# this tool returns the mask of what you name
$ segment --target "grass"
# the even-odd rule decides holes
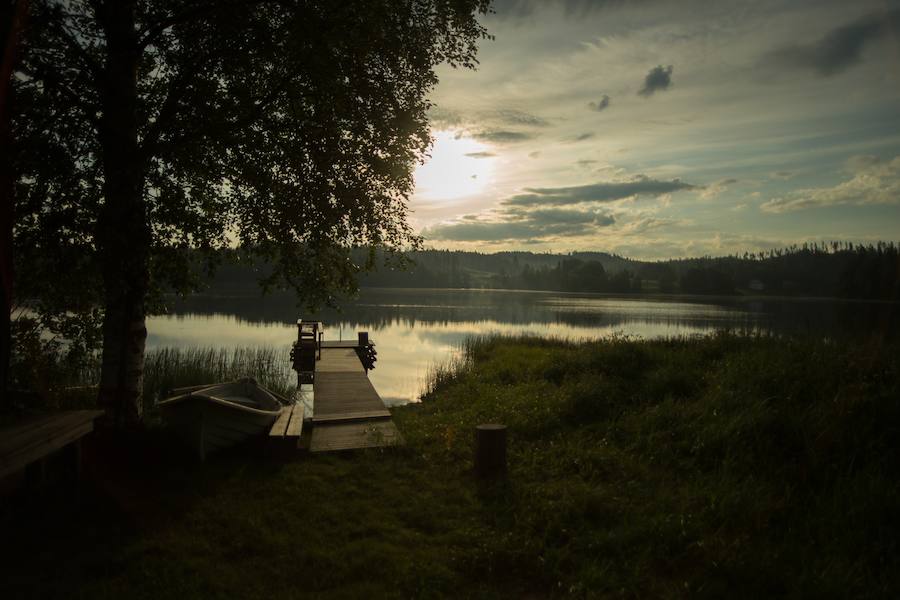
[[[232,348],[196,347],[151,349],[145,353],[143,388],[144,412],[150,424],[158,424],[155,406],[158,400],[165,398],[174,387],[229,381],[248,376],[254,376],[260,384],[287,397],[295,390],[296,374],[291,369],[288,348],[280,348],[249,346]],[[58,357],[49,354],[42,357],[42,363],[31,372],[18,374],[32,391],[25,408],[31,411],[41,411],[49,409],[66,409],[95,406],[100,372],[99,356],[87,360],[75,370]]]
[[[246,376],[254,376],[260,384],[286,396],[292,392],[296,383],[296,374],[291,369],[288,349],[264,347],[239,347],[231,349],[220,349],[209,347],[162,348],[149,351],[145,358],[144,383],[144,396],[147,408],[151,409],[156,400],[163,397],[174,387],[196,385],[213,382],[231,381]]]
[[[421,404],[393,409],[394,419],[409,443],[401,449],[306,457],[282,464],[233,452],[198,468],[172,459],[147,459],[146,445],[165,447],[153,435],[130,446],[98,471],[102,491],[81,505],[30,508],[41,518],[5,520],[0,595],[7,597],[392,597],[895,597],[900,587],[900,379],[896,345],[722,336],[709,338],[650,341],[616,339],[581,344],[525,338],[472,340],[453,368],[436,371],[430,392]],[[471,476],[474,425],[500,421],[509,426],[509,479],[504,485],[478,485]],[[159,382],[182,376],[162,368]]]

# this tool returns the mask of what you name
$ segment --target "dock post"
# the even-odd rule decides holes
[[[506,426],[501,424],[481,424],[476,427],[475,436],[476,444],[474,462],[475,473],[478,478],[489,480],[493,480],[505,478],[507,472],[506,433]]]
[[[369,342],[368,336],[368,332],[358,332],[358,346],[363,347],[368,346]]]

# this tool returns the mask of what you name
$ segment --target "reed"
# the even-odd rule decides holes
[[[295,375],[291,368],[288,349],[269,347],[244,347],[228,348],[198,347],[176,348],[164,347],[149,351],[145,358],[144,381],[144,397],[148,408],[167,395],[169,390],[178,387],[228,381],[244,377],[253,377],[260,384],[286,396],[291,393],[295,385]]]

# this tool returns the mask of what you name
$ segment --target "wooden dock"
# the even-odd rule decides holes
[[[321,358],[317,360],[313,388],[313,429],[310,444],[310,452],[321,452],[401,445],[403,440],[382,400],[367,376],[366,371],[356,352],[357,341],[341,342],[321,342]]]

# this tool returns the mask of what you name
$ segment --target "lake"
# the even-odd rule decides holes
[[[363,289],[358,299],[338,310],[326,310],[314,315],[302,313],[290,295],[199,295],[173,302],[168,314],[148,319],[148,348],[204,346],[226,347],[267,346],[288,348],[295,339],[297,318],[318,319],[325,323],[325,340],[355,339],[358,331],[368,331],[379,353],[376,368],[369,373],[373,383],[388,405],[417,401],[430,370],[437,364],[448,362],[468,336],[491,334],[548,336],[580,340],[616,335],[650,338],[707,334],[720,330],[759,332],[766,334],[807,334],[831,337],[885,333],[897,324],[898,305],[837,300],[734,297],[655,297],[498,290],[378,289]]]

